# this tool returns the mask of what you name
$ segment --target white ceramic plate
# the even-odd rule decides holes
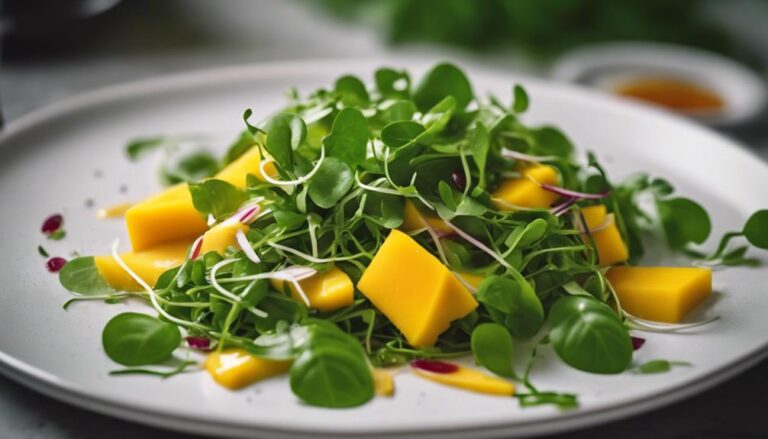
[[[198,433],[249,436],[303,435],[316,437],[403,434],[414,436],[454,437],[533,434],[576,428],[642,412],[696,393],[741,371],[764,355],[768,342],[767,295],[768,270],[738,268],[715,272],[716,296],[705,313],[717,313],[723,318],[705,327],[674,335],[647,334],[648,342],[636,355],[637,362],[658,358],[690,361],[695,366],[657,375],[596,376],[563,367],[553,353],[545,350],[532,378],[541,388],[579,393],[582,407],[564,413],[550,407],[520,409],[515,399],[484,396],[439,386],[405,373],[396,377],[397,395],[391,399],[379,398],[358,409],[331,410],[302,406],[291,393],[286,379],[272,379],[235,393],[217,387],[205,373],[193,373],[164,380],[147,377],[109,377],[106,372],[116,367],[101,351],[100,332],[109,317],[129,309],[147,309],[138,303],[110,305],[94,302],[77,304],[65,312],[60,306],[70,296],[44,268],[44,261],[34,248],[42,242],[53,254],[66,255],[73,249],[86,254],[105,253],[114,236],[124,236],[121,221],[100,222],[84,202],[90,198],[100,205],[140,199],[156,190],[156,162],[128,163],[122,146],[133,137],[165,133],[214,133],[230,140],[242,127],[241,114],[249,106],[262,117],[284,104],[283,92],[294,84],[303,92],[331,84],[338,74],[355,73],[369,79],[378,62],[317,62],[231,68],[172,76],[105,89],[44,109],[12,123],[0,139],[0,230],[4,258],[0,268],[0,363],[2,372],[43,393],[100,412],[145,423]],[[575,88],[470,69],[478,94],[491,91],[506,99],[515,81],[526,83],[534,101],[527,121],[554,123],[564,128],[580,147],[598,151],[615,177],[646,170],[672,179],[681,193],[700,199],[711,211],[718,232],[739,227],[751,211],[768,205],[768,167],[730,141],[691,123],[639,106]],[[52,212],[64,212],[68,237],[62,242],[46,242],[38,230],[42,219]],[[419,74],[425,66],[410,66]]]

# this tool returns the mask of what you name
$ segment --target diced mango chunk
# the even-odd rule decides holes
[[[637,317],[654,321],[674,323],[681,322],[689,312],[704,301],[712,292],[712,273],[710,268],[678,267],[639,267],[617,266],[612,268],[607,272],[606,276],[615,290],[622,306],[627,312]]]
[[[247,232],[250,227],[237,221],[225,222],[216,225],[203,234],[203,242],[201,248],[201,254],[213,251],[223,255],[226,249],[237,244],[236,235],[239,230]]]
[[[477,370],[461,366],[458,366],[458,370],[447,373],[439,373],[427,371],[419,368],[413,367],[412,369],[417,375],[442,384],[475,392],[480,393],[503,396],[509,396],[513,395],[515,390],[514,384],[508,381]]]
[[[394,381],[391,373],[385,370],[381,369],[373,369],[372,374],[374,382],[374,390],[376,395],[381,396],[393,396],[394,392]]]
[[[559,181],[558,173],[555,168],[545,165],[534,165],[519,169],[522,177],[505,179],[492,194],[492,198],[502,201],[494,201],[494,206],[500,210],[514,210],[514,206],[530,208],[547,208],[560,197],[556,194],[541,188],[540,184],[558,185]]]
[[[151,286],[155,285],[160,275],[166,271],[182,264],[186,258],[190,243],[186,241],[181,241],[161,245],[145,251],[124,253],[120,255],[123,260],[137,275]],[[117,262],[110,254],[103,256],[96,256],[94,259],[97,270],[102,277],[112,288],[122,291],[139,291],[143,289]]]
[[[409,236],[397,230],[392,230],[359,281],[358,288],[381,312],[385,314],[402,333],[410,344],[417,347],[433,346],[439,335],[447,329],[452,321],[463,317],[476,308],[478,304],[474,298],[450,270]]]
[[[204,217],[194,207],[187,184],[180,184],[170,188],[135,205],[126,211],[125,215],[128,234],[134,251],[141,251],[152,247],[158,244],[185,239],[192,240],[207,230],[207,225]],[[238,187],[245,187],[247,174],[253,174],[261,178],[259,166],[261,162],[258,148],[253,148],[222,170],[214,177],[228,182]]]
[[[135,205],[126,211],[125,216],[127,229],[133,250],[138,252],[155,246],[159,244],[187,239],[193,239],[204,232],[208,228],[205,219],[194,207],[188,185],[184,183],[173,186],[146,200]]]
[[[253,147],[240,157],[228,165],[213,177],[225,181],[237,187],[245,188],[247,184],[247,175],[252,174],[263,181],[264,179],[260,169],[261,161],[261,154],[258,147]],[[274,164],[271,162],[264,166],[270,176],[275,175],[276,171]]]
[[[583,208],[582,212],[598,253],[600,265],[611,265],[625,261],[629,258],[629,252],[614,221],[613,215],[608,215],[604,205],[596,205]],[[586,235],[582,235],[585,243],[589,244],[589,239]]]
[[[412,201],[406,200],[404,208],[404,217],[401,229],[407,232],[423,229],[427,227],[427,225],[438,233],[447,234],[452,234],[453,230],[441,219],[435,215],[420,211]]]
[[[354,301],[354,286],[349,276],[337,267],[334,267],[329,270],[315,275],[307,279],[300,281],[299,284],[306,295],[310,303],[309,307],[325,312],[333,311],[340,308],[352,305]],[[289,288],[293,299],[302,303],[304,303],[298,291],[293,284],[289,284]],[[284,281],[275,279],[271,279],[271,283],[274,288],[283,292],[284,285]]]
[[[217,383],[229,389],[236,390],[247,386],[260,380],[284,373],[291,367],[291,361],[285,361],[269,360],[256,357],[241,348],[229,348],[219,352],[214,352],[208,355],[205,362],[205,368]]]

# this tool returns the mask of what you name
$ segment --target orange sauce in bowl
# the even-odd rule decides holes
[[[715,113],[724,109],[725,101],[715,92],[700,85],[680,79],[650,77],[631,80],[612,89],[616,94],[658,105],[681,113],[698,114],[704,114]]]

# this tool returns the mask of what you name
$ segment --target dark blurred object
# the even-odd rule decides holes
[[[0,29],[5,37],[10,36],[17,38],[46,38],[73,25],[73,22],[96,15],[109,9],[116,5],[121,0],[1,0],[0,5]]]
[[[376,22],[386,30],[389,39],[394,43],[413,41],[429,41],[482,49],[503,45],[515,45],[538,57],[549,57],[581,44],[617,40],[643,40],[673,43],[703,48],[752,62],[755,58],[735,41],[706,11],[706,0],[511,0],[321,0],[321,4],[339,16]]]

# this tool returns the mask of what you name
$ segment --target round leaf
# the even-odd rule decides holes
[[[159,363],[169,358],[181,341],[181,335],[177,326],[171,323],[164,322],[154,317],[144,314],[128,312],[116,316],[109,321],[102,332],[102,344],[107,355],[114,361],[126,366],[138,366]]]
[[[704,208],[692,200],[685,198],[676,198],[667,200],[659,200],[657,203],[658,210],[669,245],[673,248],[683,248],[689,243],[701,244],[707,239],[711,231],[711,222],[709,216]]]
[[[512,364],[513,358],[513,340],[506,328],[496,323],[484,323],[477,326],[473,331],[471,337],[471,347],[475,360],[490,371],[498,375],[506,377],[514,377],[515,375]]]
[[[743,232],[749,243],[759,248],[768,249],[768,210],[761,210],[756,212],[749,218],[744,227]]]
[[[307,128],[305,123],[299,116],[288,113],[282,113],[275,116],[269,123],[267,127],[267,139],[265,147],[267,151],[275,161],[285,169],[292,170],[292,152],[298,148],[306,139],[307,135]]]
[[[388,146],[392,148],[399,148],[410,143],[421,134],[425,131],[424,127],[419,123],[414,121],[405,120],[390,123],[383,128],[381,134],[382,141]]]
[[[522,278],[518,280],[499,276],[490,276],[483,281],[479,287],[477,294],[477,300],[485,306],[494,321],[505,326],[514,337],[529,338],[536,334],[542,326],[544,319],[544,313],[541,301],[527,282]]]
[[[338,113],[333,123],[331,133],[322,140],[326,150],[327,155],[331,157],[335,157],[346,163],[353,168],[363,163],[366,157],[367,144],[369,139],[369,133],[367,120],[360,111],[354,108],[345,108]]]
[[[113,291],[100,275],[98,270],[95,265],[95,259],[92,257],[81,257],[68,261],[59,273],[59,281],[66,289],[74,293],[90,295],[106,294]]]
[[[334,408],[352,407],[362,405],[371,399],[374,395],[373,379],[368,365],[364,358],[348,351],[343,346],[337,347],[329,343],[305,351],[296,359],[290,370],[290,383],[293,393],[306,402],[315,406]]]
[[[413,99],[420,111],[424,112],[428,110],[447,96],[453,96],[456,100],[458,109],[461,110],[465,108],[473,98],[473,93],[471,85],[465,74],[459,68],[452,64],[444,63],[436,66],[426,74],[417,87],[415,91]]]
[[[326,157],[313,177],[309,180],[308,187],[308,194],[314,203],[323,208],[329,208],[335,205],[350,189],[353,183],[353,174],[350,168],[344,163],[338,159],[333,157]]]
[[[606,304],[581,296],[569,296],[558,300],[550,311],[549,321],[551,329],[549,336],[555,350],[562,360],[574,368],[593,373],[606,374],[622,373],[631,363],[633,351],[630,335],[619,319]]]
[[[359,105],[368,103],[370,99],[364,83],[358,78],[354,76],[349,75],[338,78],[335,84],[335,91],[341,95],[342,102],[347,105]]]

